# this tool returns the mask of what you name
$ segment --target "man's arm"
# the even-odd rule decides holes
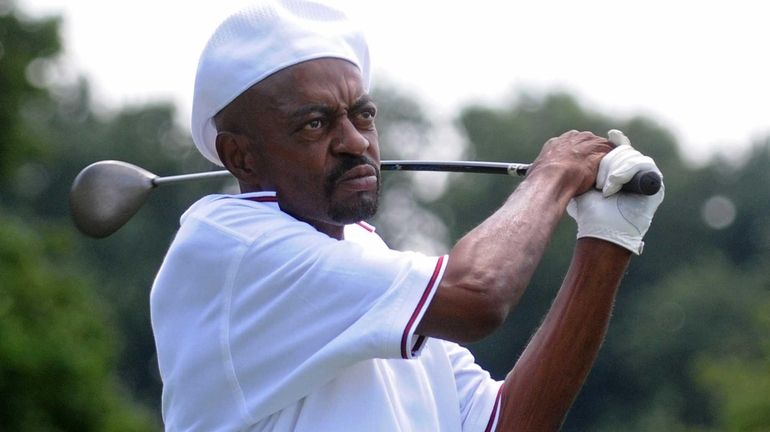
[[[616,292],[631,253],[641,254],[643,237],[650,225],[654,213],[663,198],[663,190],[654,196],[648,197],[624,194],[603,194],[593,189],[594,185],[606,189],[624,183],[640,168],[649,163],[655,170],[654,161],[633,150],[627,142],[613,149],[608,142],[591,134],[569,132],[547,142],[527,178],[497,212],[460,240],[450,254],[449,263],[436,293],[417,330],[419,334],[463,342],[480,339],[497,327],[516,304],[530,280],[556,225],[570,202],[569,213],[577,221],[579,238],[567,276],[544,322],[507,378],[503,387],[503,405],[499,419],[499,430],[554,430],[558,428],[588,374],[605,334]],[[598,164],[604,174],[597,177]]]
[[[563,215],[571,198],[593,188],[600,159],[613,148],[609,141],[589,133],[571,131],[546,143],[527,176],[500,209],[461,239],[451,251],[446,269],[435,295],[417,329],[418,334],[464,343],[477,341],[493,332],[505,319],[509,311],[515,307],[530,281],[556,226]]]
[[[502,397],[502,407],[498,423],[498,431],[549,431],[558,429],[591,368],[606,332],[617,289],[631,255],[629,251],[612,243],[593,238],[583,238],[578,240],[571,264],[560,290],[544,321],[505,380]]]

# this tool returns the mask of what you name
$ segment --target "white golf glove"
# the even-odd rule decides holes
[[[617,147],[606,155],[600,162],[596,182],[597,189],[600,189],[605,197],[612,195],[619,191],[625,183],[629,182],[636,173],[642,171],[654,171],[662,176],[653,159],[647,156],[643,155],[632,147],[630,141],[621,131],[615,129],[608,131],[608,140]]]
[[[649,196],[622,192],[618,193],[624,183],[628,182],[637,172],[647,170],[660,171],[651,158],[643,155],[631,147],[630,142],[624,134],[617,130],[611,130],[608,135],[611,142],[617,146],[601,160],[597,176],[596,188],[602,191],[592,190],[571,200],[567,208],[567,213],[577,221],[578,229],[577,238],[592,237],[602,239],[619,245],[638,255],[642,253],[644,244],[642,240],[649,228],[654,214],[664,197],[664,185],[656,195]]]

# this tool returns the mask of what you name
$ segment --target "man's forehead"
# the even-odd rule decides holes
[[[345,103],[352,104],[362,98],[369,98],[364,88],[361,72],[355,65],[345,60],[330,58],[319,59],[306,61],[281,70],[275,73],[253,86],[251,90],[255,96],[264,98],[263,103],[282,105],[293,104],[330,102],[335,99],[338,103]]]

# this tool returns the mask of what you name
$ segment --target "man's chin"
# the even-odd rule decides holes
[[[330,215],[333,220],[339,223],[346,224],[354,223],[371,218],[376,214],[378,207],[378,193],[367,192],[358,194],[357,196],[341,202],[333,203],[330,209]]]

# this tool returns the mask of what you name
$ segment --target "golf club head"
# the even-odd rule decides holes
[[[100,238],[107,237],[116,231],[128,221],[146,201],[148,195],[154,186],[153,181],[156,175],[140,167],[122,161],[101,161],[90,165],[83,169],[74,180],[70,193],[70,206],[72,219],[76,227],[83,233],[91,237]]]

